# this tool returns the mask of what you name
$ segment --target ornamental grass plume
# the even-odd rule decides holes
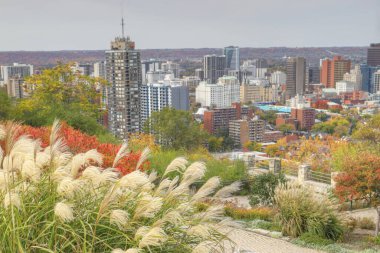
[[[61,221],[65,222],[69,222],[73,220],[74,220],[73,210],[72,210],[71,206],[62,202],[60,202],[56,204],[54,208],[54,213]]]
[[[173,172],[183,172],[186,168],[187,163],[188,165],[188,161],[183,157],[180,157],[176,158],[169,164],[164,173],[163,176],[165,176],[170,173]]]
[[[111,211],[110,218],[110,223],[112,224],[116,224],[119,228],[120,229],[124,229],[128,223],[129,219],[129,213],[123,210],[118,209],[116,210]]]
[[[167,240],[167,236],[163,229],[160,227],[153,227],[142,237],[139,243],[139,248],[147,248],[156,246],[160,246]]]
[[[5,193],[3,203],[5,208],[10,208],[8,207],[13,206],[19,209],[21,207],[21,203],[20,196],[16,193]]]
[[[219,190],[215,193],[214,197],[219,198],[226,198],[231,197],[234,193],[239,191],[241,188],[242,183],[238,181],[236,182],[235,182],[230,185],[224,187]]]
[[[278,210],[278,218],[282,227],[282,232],[285,234],[293,237],[297,237],[306,232],[312,233],[324,238],[336,241],[342,237],[344,232],[343,223],[344,225],[343,217],[340,216],[337,211],[337,206],[325,195],[321,194],[317,194],[310,188],[301,185],[297,183],[290,183],[286,185],[279,185],[275,191],[275,204]]]
[[[189,165],[187,160],[181,157],[174,160],[168,167],[163,177],[159,179],[156,173],[149,174],[139,169],[149,156],[149,150],[145,149],[137,163],[136,170],[123,176],[115,166],[129,154],[128,144],[123,144],[115,157],[112,167],[102,168],[103,158],[99,152],[93,149],[75,155],[70,153],[60,133],[61,124],[55,120],[49,137],[50,143],[42,147],[40,141],[18,133],[20,125],[12,122],[0,123],[0,199],[2,203],[0,207],[0,231],[3,235],[0,239],[1,250],[5,252],[32,252],[36,251],[57,252],[122,252],[126,253],[187,252],[201,252],[201,245],[208,244],[216,252],[222,252],[218,246],[219,242],[226,239],[226,235],[220,232],[231,225],[223,216],[223,207],[213,206],[202,212],[197,209],[197,202],[207,197],[211,197],[219,188],[220,178],[212,178],[196,192],[190,191],[190,187],[204,176],[206,168],[202,162],[196,162]],[[221,188],[219,196],[226,196],[239,187],[234,183],[230,188]]]

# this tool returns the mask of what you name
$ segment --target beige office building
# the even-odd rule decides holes
[[[253,102],[251,103],[262,102],[268,102],[275,101],[275,94],[276,90],[270,85],[258,85],[248,84],[244,84],[240,86],[240,99],[242,103],[248,103]]]

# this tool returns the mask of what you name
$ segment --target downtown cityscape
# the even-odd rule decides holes
[[[380,2],[368,0],[368,7],[354,0],[333,0],[307,3],[299,0],[279,1],[237,0],[241,14],[255,13],[252,24],[234,11],[236,6],[223,0],[219,7],[214,0],[203,1],[203,9],[212,6],[215,10],[204,12],[198,0],[181,3],[169,0],[158,3],[150,0],[109,2],[79,0],[74,11],[68,3],[37,0],[41,5],[46,4],[46,12],[23,0],[0,0],[0,8],[6,10],[0,24],[7,35],[0,42],[0,219],[0,252],[98,252],[127,253],[178,252],[205,253],[255,253],[380,252]],[[19,20],[12,23],[9,18],[13,10],[20,10],[23,19],[35,15],[20,31]],[[80,23],[95,22],[86,32]],[[319,17],[321,22],[310,20],[305,12],[311,17]],[[84,5],[93,13],[80,12]],[[278,39],[274,42],[273,31],[278,32]],[[231,14],[227,22],[222,14]]]

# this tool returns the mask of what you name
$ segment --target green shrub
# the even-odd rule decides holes
[[[250,203],[252,206],[260,204],[263,205],[272,205],[274,200],[274,194],[276,187],[280,184],[282,185],[286,183],[286,177],[282,174],[265,173],[265,174],[258,175],[253,178],[253,181],[250,185],[251,190]]]
[[[342,237],[343,233],[343,227],[340,220],[338,220],[337,216],[333,213],[327,213],[324,215],[321,213],[315,213],[318,214],[313,217],[308,217],[307,224],[307,231],[324,238],[330,239],[336,241]]]
[[[228,216],[232,217],[233,219],[244,220],[252,220],[257,219],[264,220],[268,221],[271,220],[274,214],[273,210],[270,208],[264,207],[248,209],[243,208],[239,208],[232,205],[229,205],[225,206],[225,214]]]
[[[377,245],[380,245],[380,235],[376,236],[371,236],[367,239],[371,242],[372,242]]]
[[[357,219],[358,227],[362,229],[374,230],[376,225],[375,225],[374,221],[370,218],[366,217],[361,218]]]
[[[342,237],[344,231],[343,224],[338,215],[335,209],[335,205],[324,195],[320,195],[316,196],[312,190],[306,187],[293,183],[286,186],[280,186],[276,188],[275,195],[275,201],[278,211],[278,218],[282,227],[282,232],[287,235],[294,237],[297,237],[306,232],[311,232],[323,238],[334,240],[337,240]]]
[[[232,183],[232,182],[244,179],[246,176],[246,167],[243,161],[238,160],[236,161],[231,161],[226,159],[222,160],[210,159],[210,160],[206,162],[207,167],[208,169],[205,176],[206,179],[212,177],[217,176],[221,178],[222,182]]]
[[[308,244],[310,244],[324,246],[334,243],[334,241],[332,240],[323,238],[316,234],[311,232],[308,232],[303,234],[298,238]]]

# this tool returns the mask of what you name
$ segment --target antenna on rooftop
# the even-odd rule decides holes
[[[125,38],[125,34],[124,29],[125,25],[124,21],[124,17],[122,17],[122,23],[121,21],[122,31],[122,38]]]
[[[122,38],[125,38],[125,29],[124,14],[124,1],[121,1],[121,12],[122,20],[121,18],[122,33]]]

